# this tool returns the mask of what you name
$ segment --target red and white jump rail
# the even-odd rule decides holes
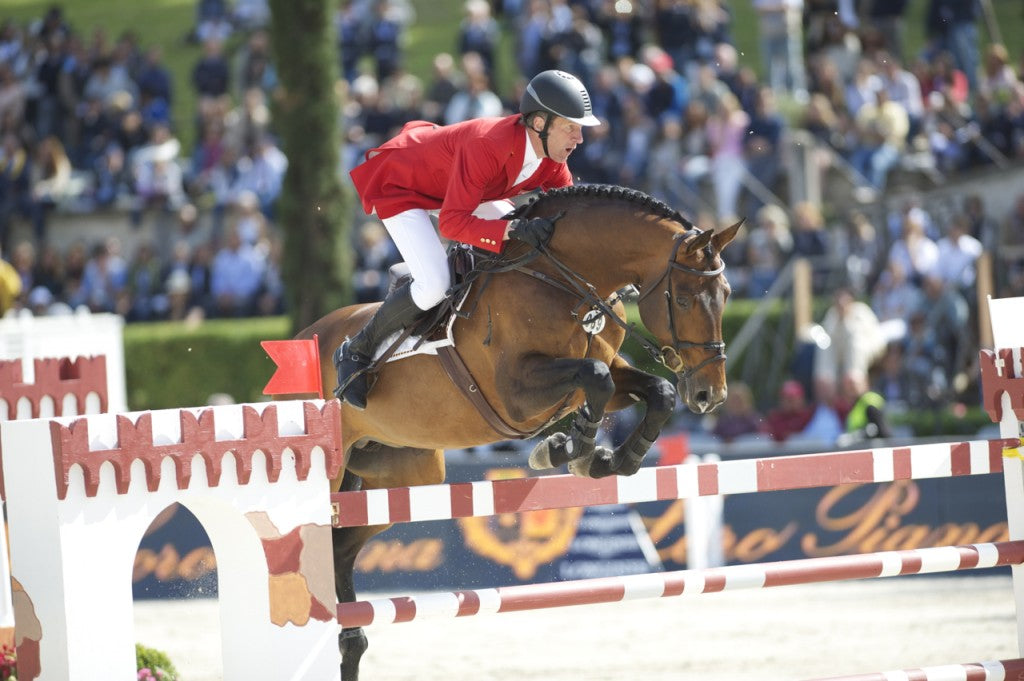
[[[631,477],[613,476],[597,480],[566,475],[343,492],[331,494],[335,527],[374,525],[459,518],[583,506],[633,503],[829,486],[851,483],[878,483],[899,480],[953,477],[1003,472],[1004,450],[1020,446],[1020,439],[993,439],[838,452],[644,468]]]
[[[1011,659],[1013,660],[989,661],[961,664],[934,666],[903,670],[853,675],[813,680],[817,681],[1019,681],[1024,678],[1024,659]]]
[[[542,584],[535,584],[378,599],[338,604],[338,618],[343,627],[350,627],[407,622],[415,620],[459,617],[589,604],[617,602],[642,598],[685,596],[741,589],[754,589],[821,582],[990,568],[1024,564],[1024,541],[1001,542],[794,560],[757,564]]]

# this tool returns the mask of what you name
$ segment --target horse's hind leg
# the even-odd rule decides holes
[[[348,459],[348,466],[339,491],[347,491],[442,483],[445,475],[444,451],[407,448],[393,448],[375,444],[368,450],[353,448]],[[389,525],[335,528],[332,533],[336,591],[339,602],[354,602],[356,598],[354,583],[355,562],[359,552],[369,539],[387,529]],[[361,627],[343,629],[339,637],[339,648],[342,656],[341,677],[344,681],[358,680],[360,659],[368,646],[367,638]]]
[[[335,571],[335,585],[338,602],[352,602],[356,600],[354,584],[354,563],[359,551],[368,540],[383,529],[379,527],[346,527],[333,529],[332,537]],[[342,629],[338,641],[339,649],[342,656],[341,677],[346,681],[357,680],[360,660],[368,645],[368,640],[361,626]],[[340,491],[354,491],[361,487],[361,478],[349,472],[345,472]]]
[[[608,408],[612,411],[632,405],[636,399],[646,404],[645,414],[623,443],[612,452],[597,452],[588,462],[580,460],[579,465],[583,470],[573,470],[575,474],[598,478],[614,474],[623,475],[632,475],[639,469],[646,454],[674,411],[677,392],[672,383],[666,379],[643,372],[630,366],[619,355],[613,361],[612,370],[617,390]],[[575,467],[578,462],[573,462],[570,467]]]

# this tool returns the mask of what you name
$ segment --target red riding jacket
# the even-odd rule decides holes
[[[388,218],[410,209],[440,209],[440,232],[443,237],[495,252],[501,252],[507,222],[502,220],[484,220],[471,215],[484,202],[508,198],[536,189],[548,189],[572,185],[572,178],[567,166],[545,157],[534,174],[519,184],[513,184],[523,167],[526,139],[525,129],[518,123],[520,116],[476,119],[442,127],[422,120],[407,123],[398,135],[381,146],[366,152],[366,160],[350,172],[366,213],[375,211],[380,218]]]

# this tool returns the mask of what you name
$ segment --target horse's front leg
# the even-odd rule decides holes
[[[639,401],[645,404],[644,415],[626,439],[609,454],[593,456],[585,472],[577,473],[596,478],[612,475],[632,475],[639,469],[646,454],[673,413],[676,405],[677,393],[674,385],[666,379],[643,372],[631,366],[619,355],[612,361],[611,372],[617,389],[608,406],[608,411],[615,411],[632,405]]]
[[[577,390],[582,390],[585,401],[576,413],[568,433],[560,432],[547,437],[535,447],[530,456],[530,466],[535,469],[556,468],[568,462],[593,455],[597,434],[608,403],[616,389],[608,365],[601,361],[590,359],[551,359],[536,357],[527,362],[517,380],[516,390],[504,393],[517,396],[508,406],[511,413],[527,413],[539,411],[557,404]]]

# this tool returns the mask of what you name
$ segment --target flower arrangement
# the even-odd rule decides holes
[[[136,643],[136,658],[138,672],[137,681],[178,681],[178,673],[166,654],[161,651]]]
[[[0,647],[0,681],[16,681],[17,676],[16,661],[17,661],[15,649],[7,644]]]
[[[137,681],[179,681],[177,671],[165,653],[136,643],[136,656],[138,673]],[[17,681],[17,659],[16,650],[10,646],[4,644],[0,649],[0,681]]]

